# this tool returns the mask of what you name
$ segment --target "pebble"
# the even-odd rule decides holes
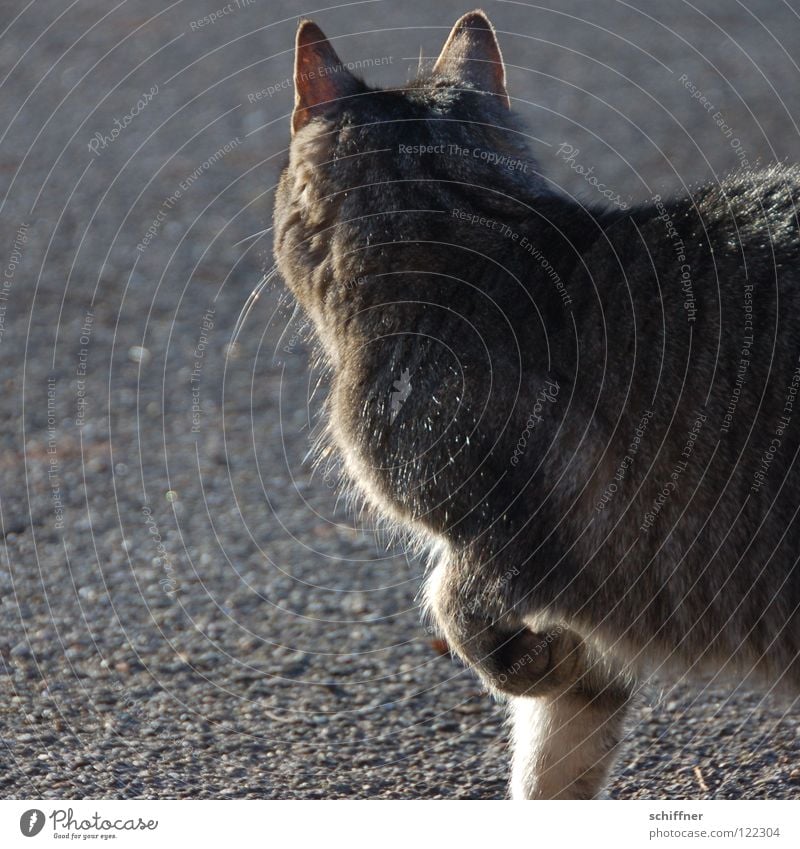
[[[27,642],[20,642],[13,647],[10,652],[12,656],[21,658],[30,657],[32,653],[31,649]]]

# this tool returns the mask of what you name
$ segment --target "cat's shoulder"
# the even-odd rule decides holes
[[[768,224],[774,219],[774,224],[794,222],[795,230],[800,203],[800,166],[776,164],[767,168],[742,170],[729,175],[717,183],[704,186],[697,191],[696,198],[699,211],[704,218],[734,217],[741,222],[756,221],[763,227],[765,216]]]

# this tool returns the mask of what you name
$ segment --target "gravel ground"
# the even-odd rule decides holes
[[[0,145],[0,377],[4,391],[0,437],[0,516],[5,542],[0,560],[0,720],[2,797],[503,798],[508,760],[502,714],[468,673],[434,651],[419,619],[416,596],[422,570],[337,503],[333,473],[312,472],[305,458],[321,389],[309,374],[305,333],[276,283],[254,307],[236,346],[230,346],[235,321],[269,259],[272,191],[288,138],[292,33],[305,8],[293,2],[241,1],[216,21],[197,25],[222,2],[34,3],[0,2],[3,123]],[[594,190],[557,153],[565,140],[580,150],[577,161],[630,201],[712,178],[747,161],[800,160],[799,17],[789,4],[770,0],[545,2],[543,6],[487,1],[509,64],[509,86],[547,171],[566,188],[590,199]],[[663,680],[651,689],[636,716],[610,793],[617,798],[800,798],[800,725],[794,703],[718,683]],[[404,81],[423,55],[433,57],[464,4],[369,0],[313,13],[347,61],[362,61],[371,82]],[[712,108],[691,97],[693,83]]]

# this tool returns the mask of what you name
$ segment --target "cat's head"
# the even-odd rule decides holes
[[[543,183],[512,109],[506,86],[503,60],[494,30],[484,13],[477,10],[458,19],[432,69],[411,82],[387,89],[372,88],[349,71],[317,25],[305,20],[298,28],[295,61],[295,106],[291,121],[290,160],[280,179],[275,208],[275,254],[287,284],[311,318],[326,350],[334,331],[328,325],[341,316],[342,304],[357,302],[361,283],[384,271],[386,266],[426,261],[418,252],[398,253],[397,245],[419,245],[443,237],[442,226],[453,227],[452,210],[466,208],[499,219],[524,213],[520,198],[526,199]]]

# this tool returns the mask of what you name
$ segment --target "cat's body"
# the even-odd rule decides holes
[[[458,22],[432,74],[399,91],[372,91],[339,67],[332,49],[313,24],[303,24],[298,36],[298,96],[290,164],[282,178],[275,216],[276,254],[282,272],[316,328],[324,358],[332,367],[329,430],[356,487],[376,510],[416,534],[436,555],[426,591],[427,606],[452,647],[495,691],[510,696],[515,727],[514,794],[520,797],[594,796],[601,790],[637,680],[655,668],[757,675],[800,691],[800,520],[800,477],[792,466],[800,442],[800,284],[797,202],[800,178],[792,169],[739,177],[670,202],[659,199],[631,211],[590,209],[548,187],[509,111],[499,52],[487,19],[477,12]],[[301,75],[313,63],[334,67],[320,92]],[[403,378],[402,404],[392,398]]]

